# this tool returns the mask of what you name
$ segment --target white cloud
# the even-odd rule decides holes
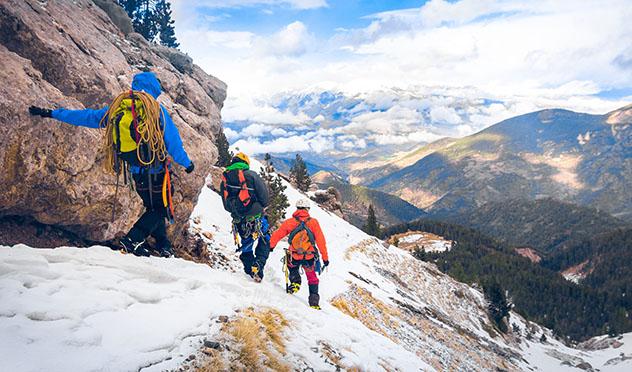
[[[226,127],[224,127],[224,133],[228,141],[231,142],[239,138],[239,133],[235,131],[230,128]]]
[[[258,138],[253,138],[241,139],[232,145],[249,154],[254,155],[268,153],[303,152],[312,152],[321,153],[325,151],[333,149],[333,144],[330,138],[318,136],[311,138],[304,136],[293,136],[289,137],[280,137],[270,141],[261,142]]]
[[[371,132],[385,134],[397,131],[408,131],[413,127],[422,123],[423,119],[420,113],[415,110],[395,105],[385,111],[367,112],[354,117],[350,124],[342,128],[342,133],[362,133]]]
[[[288,136],[290,132],[287,131],[281,128],[275,128],[270,132],[272,136],[279,137],[284,136]]]
[[[436,107],[432,107],[430,110],[430,114],[432,121],[450,124],[458,124],[462,122],[461,117],[457,113],[455,109],[451,107],[440,106]]]
[[[299,56],[305,53],[308,47],[313,41],[313,37],[309,33],[306,26],[301,21],[295,21],[278,32],[271,37],[265,39],[262,43],[264,45],[264,52],[279,56]]]
[[[273,127],[266,125],[256,123],[248,126],[242,129],[238,134],[242,137],[259,137],[266,133],[272,131]]]
[[[276,125],[282,125],[293,124],[297,125],[306,123],[310,120],[308,116],[303,113],[296,115],[286,111],[283,112],[273,107],[266,102],[256,101],[253,99],[246,98],[244,99],[236,99],[228,100],[222,110],[222,114],[224,121],[228,122],[245,121],[254,121],[258,123]]]

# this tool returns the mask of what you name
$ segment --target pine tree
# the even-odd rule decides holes
[[[488,310],[490,318],[496,325],[501,332],[507,333],[508,329],[505,319],[507,318],[512,307],[506,296],[505,292],[496,280],[490,280],[489,282],[483,285],[484,294],[488,301]]]
[[[299,190],[304,192],[308,191],[312,183],[311,179],[307,170],[306,164],[300,155],[301,154],[297,154],[290,170],[290,178]]]
[[[172,13],[171,6],[168,0],[118,0],[118,2],[125,10],[131,19],[135,31],[143,36],[147,40],[151,42],[158,42],[164,46],[177,48],[179,45],[175,36],[174,21],[172,18]]]
[[[225,167],[229,165],[234,155],[230,150],[228,141],[223,131],[219,131],[215,139],[215,144],[218,150],[218,159],[216,165],[220,167]]]
[[[132,21],[135,17],[135,13],[140,9],[140,1],[138,0],[119,0],[118,2],[124,9]]]
[[[156,3],[155,12],[157,30],[159,34],[159,40],[162,45],[173,48],[177,48],[179,45],[175,36],[174,21],[172,18],[172,14],[171,5],[165,0],[160,0]]]
[[[138,5],[136,10],[132,19],[133,26],[135,31],[141,34],[145,39],[149,41],[153,41],[157,33],[156,19],[153,7],[152,6],[152,0],[139,0],[137,3]]]
[[[284,217],[286,211],[290,204],[287,197],[284,192],[287,188],[283,183],[281,178],[278,174],[274,177],[275,170],[271,161],[271,156],[267,153],[264,158],[264,166],[259,173],[261,177],[267,185],[270,193],[270,201],[268,206],[266,212],[270,226],[274,228],[278,226]]]
[[[374,236],[379,238],[381,235],[379,224],[378,224],[374,209],[372,203],[369,207],[368,212],[367,221],[365,225],[363,227],[363,231],[370,235]]]

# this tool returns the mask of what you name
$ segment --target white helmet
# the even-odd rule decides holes
[[[310,208],[310,200],[306,199],[299,199],[296,203],[296,208],[306,208],[306,209]]]

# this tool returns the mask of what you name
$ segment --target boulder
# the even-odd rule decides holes
[[[319,190],[315,191],[311,199],[321,206],[323,208],[339,216],[340,217],[344,217],[344,215],[341,202],[342,198],[340,193],[335,187],[330,187],[326,190]]]
[[[0,141],[0,163],[3,167],[0,177],[0,218],[27,218],[41,224],[62,229],[89,242],[104,242],[126,233],[143,210],[139,197],[121,186],[115,200],[116,178],[102,170],[104,158],[100,150],[103,133],[99,130],[76,127],[52,120],[29,116],[27,109],[31,105],[53,108],[99,108],[109,104],[118,93],[129,88],[134,73],[148,69],[156,73],[163,86],[163,93],[159,100],[170,113],[181,134],[185,148],[196,165],[195,172],[187,175],[179,165],[174,167],[176,223],[168,229],[178,252],[186,254],[189,239],[186,233],[189,217],[206,178],[218,158],[214,138],[221,129],[220,110],[226,95],[226,85],[189,62],[182,53],[149,43],[138,34],[125,32],[124,21],[113,22],[111,9],[115,8],[112,0],[87,0],[63,1],[5,0],[0,3],[0,94],[0,126],[4,129]],[[117,213],[112,221],[113,205]],[[124,17],[115,10],[116,18]],[[195,256],[201,253],[188,252]]]

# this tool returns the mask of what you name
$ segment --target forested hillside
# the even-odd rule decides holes
[[[626,225],[626,223],[606,213],[587,207],[583,207],[549,198],[537,200],[530,200],[522,199],[492,202],[483,205],[468,212],[447,219],[456,223],[473,228],[502,241],[514,247],[528,247],[537,250],[542,256],[553,253],[561,246],[570,241],[581,240],[610,231]]]
[[[632,323],[620,315],[631,308],[616,291],[609,290],[603,287],[579,285],[566,280],[556,271],[533,263],[526,258],[515,255],[509,247],[475,230],[452,224],[424,219],[392,227],[385,232],[386,236],[407,231],[424,231],[433,233],[457,242],[451,251],[443,253],[428,253],[421,251],[416,252],[416,257],[425,261],[433,262],[443,271],[458,280],[469,284],[474,283],[484,286],[488,283],[497,283],[508,292],[510,299],[515,305],[515,310],[530,320],[546,325],[557,333],[575,340],[581,340],[604,333],[619,333],[632,330]]]

